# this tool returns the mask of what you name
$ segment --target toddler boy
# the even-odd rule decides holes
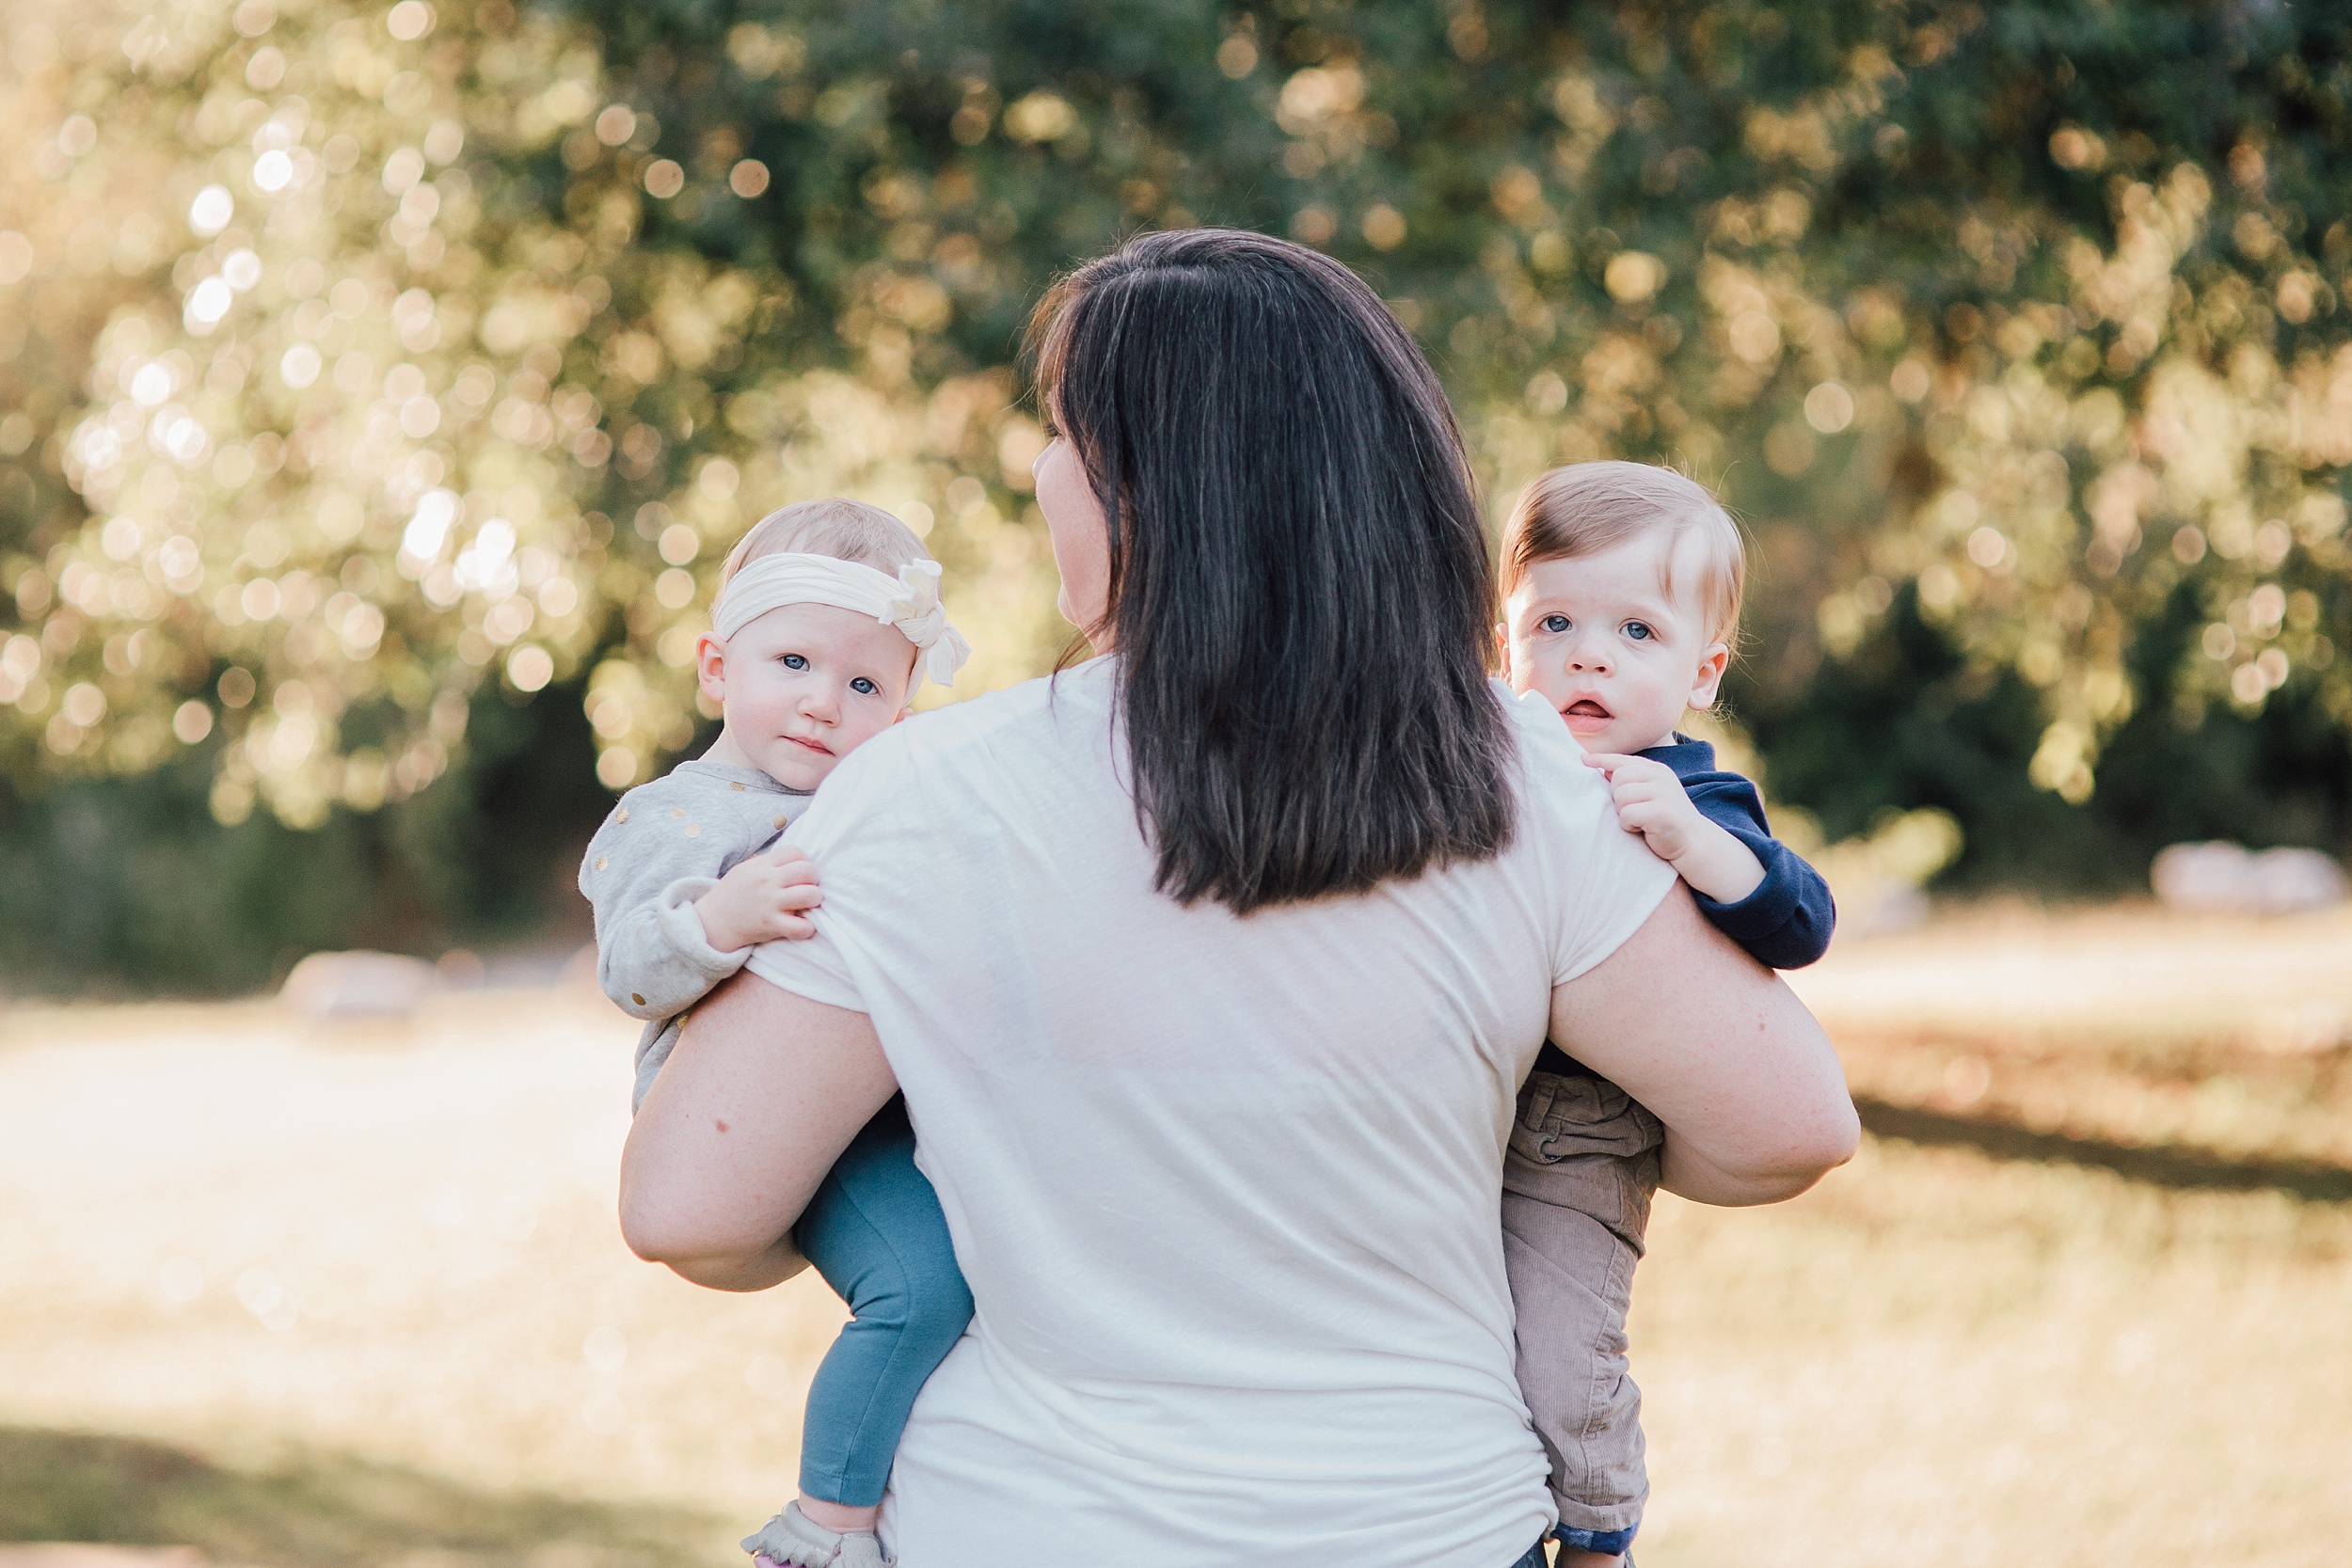
[[[1745,562],[1737,525],[1705,488],[1668,469],[1613,460],[1555,468],[1531,484],[1507,522],[1502,555],[1505,673],[1515,690],[1538,692],[1554,706],[1609,782],[1621,824],[1676,867],[1708,920],[1759,962],[1782,970],[1820,958],[1834,928],[1835,906],[1820,874],[1772,836],[1755,784],[1715,766],[1712,746],[1677,732],[1685,712],[1712,706],[1735,641]],[[1592,1568],[1622,1559],[1636,1533],[1647,1490],[1637,1388],[1627,1374],[1625,1324],[1631,1278],[1659,1179],[1662,1127],[1645,1107],[1547,1042],[1523,1091],[1505,1164],[1503,1219],[1506,1261],[1518,1316],[1518,1375],[1552,1467],[1561,1568]]]

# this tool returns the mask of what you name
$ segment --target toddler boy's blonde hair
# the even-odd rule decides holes
[[[1662,587],[1671,598],[1677,590],[1673,578],[1680,535],[1693,535],[1699,545],[1696,587],[1706,614],[1708,641],[1734,643],[1744,588],[1744,548],[1739,527],[1709,490],[1672,469],[1617,459],[1569,465],[1548,471],[1526,487],[1506,522],[1501,552],[1500,587],[1505,599],[1515,592],[1530,568],[1543,562],[1598,554],[1654,528],[1671,530],[1677,537],[1661,556]]]
[[[906,564],[932,559],[917,535],[905,523],[878,506],[841,498],[828,498],[792,504],[771,513],[749,530],[731,550],[719,576],[722,590],[750,561],[785,553],[818,555],[870,565],[894,578]]]

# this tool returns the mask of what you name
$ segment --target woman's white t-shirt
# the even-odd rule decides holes
[[[1672,883],[1673,872],[1617,825],[1604,786],[1548,705],[1509,700],[1526,778],[1515,841],[1500,857],[1352,895],[1236,916],[1214,902],[1184,908],[1157,892],[1111,723],[1116,661],[1108,659],[904,722],[848,757],[789,835],[819,866],[826,895],[815,940],[761,946],[748,966],[766,980],[816,1001],[868,1013],[899,1084],[977,1307],[974,1324],[920,1394],[896,1460],[882,1529],[908,1568],[1030,1568],[1041,1561],[1144,1567],[1507,1568],[1551,1521],[1544,1458],[1518,1394],[1499,1221],[1501,1164],[1518,1087],[1545,1035],[1552,988],[1597,964],[1644,922]]]

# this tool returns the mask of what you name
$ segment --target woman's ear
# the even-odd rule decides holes
[[[1709,645],[1701,657],[1687,705],[1691,709],[1703,711],[1712,706],[1717,699],[1722,679],[1726,670],[1730,650],[1726,644],[1719,642]]]
[[[702,694],[714,705],[723,705],[725,697],[725,642],[707,632],[699,638],[696,650],[697,681]]]

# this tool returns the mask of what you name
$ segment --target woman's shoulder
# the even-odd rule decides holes
[[[1019,767],[1042,761],[1072,745],[1091,747],[1108,735],[1113,689],[1108,658],[1098,658],[1060,673],[1025,681],[917,714],[861,749],[862,752],[888,743],[911,768],[933,775]]]
[[[1518,746],[1522,771],[1530,793],[1567,791],[1571,796],[1606,793],[1598,771],[1585,765],[1583,751],[1559,715],[1539,693],[1515,694],[1499,679],[1491,684],[1513,721],[1513,731]]]
[[[1612,850],[1621,847],[1613,841],[1627,837],[1638,848],[1643,841],[1618,832],[1606,777],[1586,763],[1582,749],[1552,706],[1538,694],[1516,695],[1499,681],[1494,686],[1511,718],[1519,755],[1520,825],[1514,847],[1542,858],[1550,852],[1589,853],[1597,842]]]
[[[1637,928],[1675,882],[1674,869],[1651,851],[1640,835],[1622,830],[1606,778],[1593,766],[1555,710],[1539,696],[1516,697],[1504,690],[1522,760],[1520,827],[1505,858],[1504,875],[1534,889],[1537,905],[1551,911],[1554,984],[1562,983],[1590,969]]]
[[[922,794],[940,800],[968,799],[993,777],[1065,768],[1067,755],[1074,749],[1107,750],[1111,685],[1102,658],[1057,674],[1034,679],[914,715],[866,741],[840,764],[819,793],[819,805],[851,796],[874,807],[886,800]]]

